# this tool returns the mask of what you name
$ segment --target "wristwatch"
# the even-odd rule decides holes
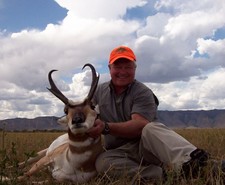
[[[108,135],[110,132],[110,130],[108,122],[104,122],[104,124],[105,126],[103,131],[102,132],[103,135]]]

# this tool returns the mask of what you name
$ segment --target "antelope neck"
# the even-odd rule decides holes
[[[100,140],[99,138],[95,139],[90,138],[86,133],[77,134],[73,134],[69,129],[68,132],[69,139],[72,143],[69,144],[69,148],[72,153],[76,153],[78,154],[86,152],[84,151],[94,150],[99,144]]]
[[[76,142],[81,142],[86,140],[89,136],[85,133],[73,134],[69,128],[68,131],[69,140]]]

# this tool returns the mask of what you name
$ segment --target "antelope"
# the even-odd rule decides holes
[[[25,174],[17,179],[22,180],[33,175],[35,173],[47,166],[50,170],[53,178],[59,182],[70,181],[76,183],[83,183],[88,181],[96,175],[95,165],[95,161],[97,157],[103,150],[101,139],[100,137],[95,139],[90,137],[85,132],[92,127],[97,116],[97,114],[92,105],[91,100],[95,92],[98,83],[99,77],[96,73],[95,68],[90,64],[85,64],[82,69],[83,69],[87,66],[91,68],[92,74],[92,81],[90,90],[86,98],[81,102],[75,102],[67,98],[56,86],[52,78],[52,73],[58,70],[51,70],[48,74],[48,78],[51,88],[46,88],[65,104],[64,111],[66,115],[58,120],[59,123],[68,125],[68,132],[54,140],[48,148],[41,151],[37,153],[37,157],[32,158],[28,160],[28,164],[36,162],[31,168],[28,172],[24,173]],[[24,165],[24,162],[19,165],[21,166]]]

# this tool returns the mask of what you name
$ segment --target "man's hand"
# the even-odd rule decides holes
[[[103,129],[104,131],[104,126],[105,126],[104,122],[99,119],[96,119],[93,127],[88,130],[87,133],[90,137],[95,138],[99,137],[102,133]]]

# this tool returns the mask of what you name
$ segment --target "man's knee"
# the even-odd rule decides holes
[[[98,173],[102,173],[108,170],[110,166],[110,164],[106,161],[108,161],[106,156],[106,152],[102,153],[101,153],[96,160],[95,165],[96,169]]]
[[[153,122],[151,122],[147,124],[142,130],[142,136],[146,137],[144,136],[151,134],[153,132],[154,134],[154,127],[157,125]]]
[[[143,128],[142,132],[142,136],[145,136],[143,137],[147,136],[147,137],[152,135],[153,133],[154,135],[165,131],[166,130],[171,130],[162,123],[158,122],[151,122],[149,123]]]

